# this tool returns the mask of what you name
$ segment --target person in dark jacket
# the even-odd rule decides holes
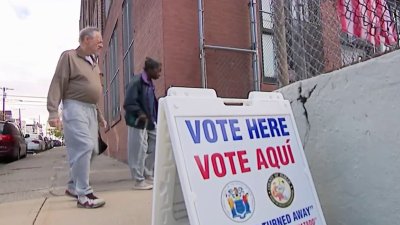
[[[146,58],[143,72],[139,75],[133,76],[129,84],[126,95],[124,104],[125,114],[125,120],[128,127],[128,163],[132,177],[135,182],[134,189],[143,190],[148,190],[153,188],[153,179],[155,156],[156,128],[158,108],[158,102],[155,95],[155,89],[153,81],[160,77],[161,69],[161,63],[151,58]]]

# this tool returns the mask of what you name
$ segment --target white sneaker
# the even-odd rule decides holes
[[[144,181],[139,181],[141,182],[136,182],[133,188],[133,189],[138,190],[151,190],[153,187],[153,185],[149,184],[148,183]]]
[[[147,183],[153,185],[154,183],[154,177],[150,176],[151,177],[147,177],[145,181]]]
[[[101,207],[105,205],[105,200],[97,198],[98,197],[93,196],[93,194],[90,195],[83,196],[79,196],[78,198],[77,205],[78,208],[97,208]]]

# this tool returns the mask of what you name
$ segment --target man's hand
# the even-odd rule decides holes
[[[104,119],[100,121],[99,124],[100,126],[106,129],[107,127],[107,123]]]
[[[62,123],[60,119],[58,118],[52,118],[54,119],[49,119],[48,122],[50,126],[55,128],[60,129],[62,128]]]

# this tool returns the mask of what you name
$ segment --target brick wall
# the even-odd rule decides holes
[[[145,58],[148,56],[162,62],[164,61],[163,46],[163,27],[162,12],[163,2],[159,0],[147,0],[145,1],[134,1],[133,8],[134,41],[134,70],[135,74],[140,73],[143,69]],[[164,95],[165,79],[165,72],[163,70],[161,78],[155,82],[157,92],[156,95],[160,97],[160,96]]]
[[[201,87],[199,52],[198,25],[198,18],[197,1],[177,0],[172,1],[164,1],[163,21],[164,35],[164,65],[165,87],[175,86],[196,87]]]
[[[201,82],[199,53],[198,20],[198,8],[197,1],[176,0],[174,1],[164,1],[163,11],[164,45],[164,53],[165,87],[175,86],[196,87],[201,87]],[[218,1],[204,1],[205,40],[205,44],[250,49],[250,23],[248,1],[243,0],[239,1],[234,4],[228,0],[222,0]],[[252,86],[251,54],[220,50],[206,50],[206,69],[209,88],[213,88],[217,90],[218,95],[226,97],[246,97]]]
[[[135,75],[142,71],[145,56],[153,57],[163,63],[163,70],[161,78],[155,82],[158,97],[164,96],[169,86],[201,87],[198,29],[198,14],[197,1],[177,0],[171,1],[148,0],[144,1],[133,1],[132,14],[132,24],[134,32],[133,57]],[[250,27],[248,1],[243,0],[233,4],[228,0],[206,1],[205,8],[205,29],[206,44],[219,45],[250,49]],[[233,97],[246,97],[252,86],[251,55],[247,53],[239,53],[223,51],[207,50],[207,65],[208,83],[210,88],[215,88],[220,96]],[[117,23],[118,40],[120,96],[121,110],[121,119],[113,122],[110,129],[103,133],[103,137],[109,144],[108,154],[122,161],[126,161],[127,139],[127,129],[123,117],[125,113],[123,109],[124,91],[122,47],[122,8],[123,0],[114,0],[107,18],[104,22],[104,29],[103,36],[105,47],[100,60],[101,66],[104,55],[108,52],[108,45],[114,28]],[[100,107],[104,108],[104,103],[100,102]]]
[[[218,1],[204,1],[204,11],[205,43],[209,45],[214,45],[239,48],[247,49],[251,49],[250,28],[250,21],[248,1],[245,0],[237,1],[233,5],[231,0],[222,0]],[[219,96],[226,97],[231,97],[246,98],[249,92],[252,88],[252,68],[251,61],[252,57],[250,53],[236,52],[221,50],[216,50],[206,49],[206,67],[208,83],[208,87],[216,89]]]
[[[118,50],[119,86],[123,87],[123,70],[122,47],[122,0],[114,0],[110,8],[109,14],[105,16],[106,19],[103,34],[104,49],[102,53],[100,63],[102,63],[104,55],[109,53],[109,45],[112,34],[115,28],[117,33],[118,39]],[[127,127],[123,125],[123,114],[121,114],[119,118],[115,121],[111,121],[107,130],[102,132],[103,138],[107,142],[109,146],[107,153],[108,154],[124,162],[126,158]],[[120,89],[120,97],[121,109],[123,102],[123,89]],[[104,101],[100,105],[103,110],[104,108]],[[108,79],[108,89],[111,82]],[[110,76],[106,71],[105,76]]]
[[[324,63],[325,67],[323,72],[327,72],[341,67],[343,62],[336,60],[341,58],[341,54],[340,31],[340,26],[339,19],[337,15],[337,11],[335,1],[330,0],[328,1],[321,1],[321,13],[323,33],[323,39]],[[336,20],[331,18],[337,18]]]
[[[133,49],[134,55],[134,70],[135,74],[140,73],[143,67],[145,57],[148,56],[163,61],[163,47],[162,43],[163,39],[162,30],[162,4],[157,0],[149,0],[145,1],[133,1],[132,14],[133,19],[134,41]],[[104,55],[108,53],[110,40],[115,26],[118,37],[118,52],[119,84],[120,89],[119,91],[121,112],[119,118],[111,122],[109,129],[102,132],[103,137],[109,145],[108,154],[122,161],[126,161],[127,151],[127,128],[125,124],[124,117],[123,103],[125,98],[123,72],[122,38],[123,34],[122,25],[122,8],[123,0],[114,0],[110,8],[109,14],[106,18],[103,35],[104,45],[104,50],[101,56],[100,62],[102,66]],[[157,89],[157,95],[161,97],[164,93],[164,76],[155,82]],[[104,110],[104,102],[102,101],[99,106]]]

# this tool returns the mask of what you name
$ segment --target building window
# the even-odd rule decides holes
[[[291,15],[294,20],[302,21],[306,21],[309,22],[310,20],[310,11],[311,11],[308,0],[292,0],[290,7],[291,9]]]
[[[326,67],[326,63],[324,59],[324,52],[331,46],[325,45],[323,41],[315,41],[318,40],[323,40],[323,35],[324,33],[323,28],[324,24],[323,24],[321,11],[322,9],[319,1],[307,0],[297,0],[292,2],[292,7],[291,16],[293,19],[290,24],[290,27],[288,31],[288,39],[290,48],[289,55],[289,67],[294,73],[295,80],[289,79],[293,82],[302,79],[306,79],[323,73]]]
[[[262,22],[263,26],[262,28],[267,29],[272,29],[273,25],[272,20],[271,1],[272,0],[261,0],[261,9],[262,15],[261,13],[262,18]]]
[[[133,73],[133,30],[131,24],[131,17],[132,19],[131,11],[132,13],[131,8],[132,2],[128,0],[125,0],[123,6],[123,66],[124,80],[125,92],[127,88],[130,80],[130,77]]]
[[[120,108],[119,87],[119,76],[118,55],[118,46],[117,25],[114,30],[110,41],[109,48],[109,56],[110,60],[109,67],[110,85],[109,90],[110,88],[110,106],[111,118],[114,122],[120,114]]]
[[[263,81],[267,83],[276,83],[276,78],[274,58],[274,53],[273,30],[273,17],[271,9],[271,4],[272,4],[271,0],[261,0],[261,15],[262,25],[261,29],[262,37],[261,41],[262,43],[262,61]]]
[[[262,36],[263,50],[263,55],[262,53],[263,59],[263,73],[264,77],[269,78],[275,78],[275,66],[274,61],[273,42],[273,36],[269,34],[263,34]]]

